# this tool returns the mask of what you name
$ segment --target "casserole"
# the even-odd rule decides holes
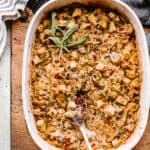
[[[117,149],[130,149],[135,146],[138,141],[140,138],[145,128],[148,116],[149,106],[148,97],[149,97],[148,93],[149,77],[149,70],[148,66],[149,62],[148,57],[148,51],[147,47],[144,33],[141,25],[139,21],[133,12],[129,7],[122,3],[123,2],[113,0],[111,1],[104,1],[100,0],[94,1],[68,1],[62,1],[56,0],[47,3],[42,7],[39,10],[34,17],[29,27],[26,38],[23,65],[23,79],[22,83],[23,89],[23,100],[24,110],[28,128],[34,140],[41,149],[56,149],[48,144],[40,138],[37,132],[31,110],[30,104],[29,91],[29,87],[28,83],[29,79],[29,69],[31,50],[35,32],[38,24],[45,15],[48,12],[54,9],[59,8],[72,3],[74,2],[78,2],[82,4],[91,4],[89,3],[97,4],[101,4],[105,6],[109,7],[113,9],[117,9],[120,13],[127,17],[130,22],[133,26],[135,30],[136,38],[139,47],[140,53],[143,72],[143,81],[141,93],[140,108],[140,116],[139,121],[134,133],[133,134],[124,145],[122,145]]]

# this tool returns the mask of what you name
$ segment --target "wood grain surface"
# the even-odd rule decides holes
[[[22,67],[22,59],[24,43],[25,36],[26,32],[30,19],[28,19],[26,18],[25,20],[23,19],[16,21],[12,24],[12,68],[11,72],[12,80],[12,122],[11,120],[12,126],[11,134],[12,138],[12,144],[11,146],[12,150],[39,150],[39,148],[35,145],[30,136],[26,127],[25,121],[24,118],[22,103],[21,90],[21,79],[22,73],[21,75]],[[134,150],[150,150],[150,118],[145,132],[142,138]],[[30,16],[31,16],[31,12],[26,13]],[[26,14],[22,14],[25,16],[23,17],[26,17]]]
[[[12,136],[12,144],[11,146],[12,150],[38,150],[37,146],[34,143],[31,138],[29,134],[25,123],[22,105],[21,85],[22,67],[22,58],[24,45],[24,41],[26,32],[29,22],[30,19],[26,19],[26,14],[23,14],[23,15],[25,19],[15,21],[12,25],[12,31],[11,35],[12,41],[12,69],[11,73],[12,81],[12,119],[11,124],[12,122],[12,128],[11,132]]]

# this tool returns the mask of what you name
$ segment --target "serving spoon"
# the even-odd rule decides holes
[[[84,122],[86,117],[87,104],[85,100],[84,99],[83,97],[82,102],[79,103],[81,104],[77,104],[77,110],[76,108],[77,112],[77,113],[74,117],[74,118],[68,120],[72,122],[71,123],[78,126],[82,134],[87,146],[88,150],[92,150],[89,140],[86,133],[85,126]]]

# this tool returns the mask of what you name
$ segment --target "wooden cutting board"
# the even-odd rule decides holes
[[[11,71],[12,81],[12,118],[11,122],[12,126],[11,135],[12,142],[11,149],[14,150],[39,150],[39,148],[35,145],[28,132],[25,122],[24,117],[22,104],[21,87],[21,79],[22,73],[21,75],[22,67],[22,58],[24,45],[24,41],[26,33],[27,28],[29,24],[32,14],[31,10],[27,9],[26,8],[26,13],[23,13],[23,18],[12,23],[12,31],[11,35],[12,49],[12,67]],[[134,150],[150,150],[150,118],[148,123],[147,128],[141,140]],[[30,18],[26,17],[30,15]]]

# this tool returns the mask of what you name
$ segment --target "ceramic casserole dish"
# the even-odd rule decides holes
[[[139,141],[144,132],[147,123],[149,110],[150,86],[150,78],[149,59],[148,48],[147,46],[145,34],[142,26],[139,20],[133,11],[125,4],[119,0],[51,0],[46,3],[37,11],[32,20],[28,28],[26,37],[25,41],[24,52],[23,60],[22,81],[22,89],[23,105],[26,123],[30,133],[34,141],[41,149],[46,150],[55,150],[59,149],[55,147],[51,145],[50,145],[39,136],[38,133],[35,123],[31,108],[30,96],[29,91],[29,78],[31,54],[32,43],[33,43],[37,26],[43,18],[47,13],[54,10],[65,6],[74,3],[80,3],[84,5],[88,5],[93,4],[105,6],[112,9],[116,10],[127,18],[131,24],[132,24],[135,31],[136,36],[136,40],[140,54],[140,58],[143,74],[142,79],[143,77],[143,81],[141,91],[141,98],[140,102],[139,119],[137,126],[134,132],[130,138],[126,141],[127,142],[116,149],[121,150],[129,150],[133,148]]]

